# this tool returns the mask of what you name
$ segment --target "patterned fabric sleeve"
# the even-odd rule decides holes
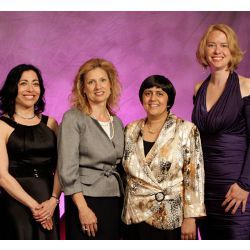
[[[204,167],[200,136],[197,128],[194,124],[188,137],[186,145],[184,149],[184,159],[185,159],[183,171],[184,181],[184,205],[183,203],[184,209],[184,218],[206,216],[205,210],[204,199]]]
[[[241,175],[237,182],[239,186],[243,189],[247,191],[250,191],[250,96],[248,96],[242,99],[244,99],[244,114],[246,121],[247,137],[248,149],[246,153],[245,162],[242,170]]]

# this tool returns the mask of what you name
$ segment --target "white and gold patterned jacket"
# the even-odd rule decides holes
[[[142,135],[145,119],[138,120],[128,125],[125,131],[125,152],[123,160],[123,165],[127,175],[127,182],[124,206],[122,216],[123,221],[127,224],[138,223],[143,221],[159,229],[170,230],[182,226],[183,218],[194,217],[201,217],[206,215],[204,203],[204,170],[201,144],[200,140],[199,131],[193,123],[183,120],[170,113],[156,141],[145,158],[144,152],[143,139]]]

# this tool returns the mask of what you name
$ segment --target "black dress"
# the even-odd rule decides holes
[[[230,212],[226,213],[221,205],[225,198],[225,196],[232,184],[236,183],[246,191],[250,191],[250,100],[250,96],[242,98],[241,95],[238,75],[234,72],[229,75],[225,89],[219,99],[209,111],[207,111],[206,104],[206,94],[210,76],[207,78],[200,88],[196,96],[192,119],[200,131],[204,157],[205,177],[205,201],[207,216],[200,224],[201,233],[203,239],[250,239],[250,196],[248,200],[245,213],[241,213],[241,205],[233,216]]]
[[[9,172],[19,183],[25,191],[37,201],[40,203],[50,198],[53,186],[53,173],[56,166],[57,156],[56,137],[53,131],[46,125],[48,118],[47,116],[42,116],[41,122],[37,125],[29,126],[22,125],[17,123],[11,119],[2,116],[0,119],[15,129],[14,130],[9,137],[7,144],[7,149],[9,161]],[[4,232],[2,238],[7,239],[21,239],[25,240],[38,239],[59,239],[57,224],[58,220],[54,218],[54,223],[53,230],[49,231],[42,228],[41,224],[35,221],[29,208],[25,206],[13,198],[6,192],[2,189],[1,207],[4,223],[1,222],[0,226]]]

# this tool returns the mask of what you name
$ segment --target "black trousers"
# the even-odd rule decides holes
[[[65,196],[65,216],[66,238],[68,240],[116,240],[121,239],[121,219],[122,201],[122,197],[92,197],[84,196],[85,199],[88,205],[96,215],[98,222],[98,229],[97,233],[95,237],[90,237],[82,231],[82,227],[79,218],[78,211],[70,196]]]
[[[180,240],[181,238],[181,229],[180,227],[172,230],[164,230],[158,229],[144,222],[141,222],[141,223],[124,226],[126,228],[125,230],[124,239],[131,240]]]

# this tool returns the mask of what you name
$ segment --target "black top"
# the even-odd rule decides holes
[[[9,137],[7,144],[7,149],[9,160],[9,171],[12,176],[17,177],[40,177],[52,175],[54,170],[56,166],[57,157],[56,136],[53,130],[52,130],[47,126],[48,116],[42,115],[41,122],[38,124],[29,126],[20,124],[9,118],[2,116],[0,119],[6,123],[10,126],[14,128],[14,130]]]
[[[146,156],[154,144],[156,142],[151,142],[143,140],[144,148],[144,155]]]

